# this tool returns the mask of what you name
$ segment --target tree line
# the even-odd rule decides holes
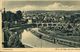
[[[14,13],[10,11],[6,11],[2,12],[2,21],[7,21],[11,22],[14,21],[18,21],[22,19],[22,13],[19,9],[18,11],[15,12],[17,13]]]

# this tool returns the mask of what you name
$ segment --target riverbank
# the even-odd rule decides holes
[[[50,33],[46,34],[48,33],[44,31],[40,32],[33,29],[34,30],[31,30],[32,33],[39,38],[47,41],[52,43],[57,44],[64,45],[70,47],[80,47],[80,43],[75,41],[71,41],[74,39],[70,40],[70,36],[69,39],[65,39],[67,38],[64,36],[56,36],[58,35],[54,36],[50,37],[52,36],[50,35],[54,33]],[[44,32],[46,33],[41,33]]]
[[[48,41],[41,39],[36,36],[30,31],[23,30],[25,31],[22,33],[22,37],[21,42],[25,45],[29,45],[34,47],[32,48],[67,48],[68,46],[57,44],[52,43]],[[37,29],[36,30],[37,32]]]

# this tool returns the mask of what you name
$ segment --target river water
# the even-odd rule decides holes
[[[40,39],[33,34],[29,31],[24,30],[22,34],[22,38],[21,41],[23,44],[31,46],[37,48],[61,48],[68,47],[68,46],[57,44],[51,43],[47,41]],[[36,30],[38,29],[33,28]]]

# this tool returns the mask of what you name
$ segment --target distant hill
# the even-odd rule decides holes
[[[71,15],[77,13],[75,14],[80,14],[80,10],[71,11],[59,10],[50,11],[44,10],[34,10],[30,11],[25,11],[25,14],[41,14],[42,13],[53,14],[66,15]]]

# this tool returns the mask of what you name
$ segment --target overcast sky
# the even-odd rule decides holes
[[[80,1],[7,1],[3,2],[3,7],[4,7],[8,10],[14,10],[12,11],[19,10],[80,10]]]

